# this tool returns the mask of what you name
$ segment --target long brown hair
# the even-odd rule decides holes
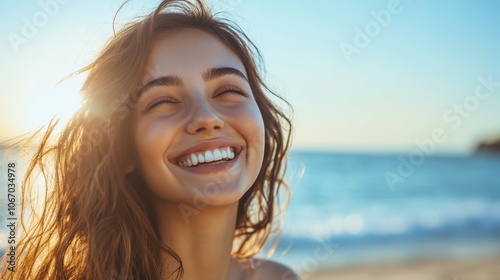
[[[246,69],[249,82],[265,123],[265,155],[258,178],[239,201],[235,237],[232,256],[239,259],[250,258],[260,251],[275,228],[280,188],[288,195],[287,185],[284,179],[287,153],[291,139],[291,121],[283,111],[272,102],[269,96],[273,95],[290,107],[288,103],[269,89],[262,79],[262,59],[258,50],[248,37],[234,24],[213,14],[203,1],[173,0],[162,2],[153,13],[124,27],[112,37],[93,61],[78,73],[88,73],[81,91],[82,105],[53,142],[55,122],[50,122],[45,130],[40,131],[21,143],[27,145],[37,139],[37,149],[30,159],[22,189],[23,223],[23,235],[16,247],[17,258],[16,273],[3,269],[2,279],[117,279],[130,276],[142,279],[159,279],[162,274],[160,259],[162,252],[168,253],[179,268],[171,274],[179,279],[182,275],[182,261],[174,251],[161,244],[145,182],[138,177],[124,172],[131,148],[130,125],[137,90],[148,71],[146,67],[148,56],[157,37],[173,29],[188,27],[200,29],[213,35],[226,45],[239,57]],[[34,193],[41,196],[42,209],[33,209]],[[38,192],[39,178],[43,178],[44,191]]]

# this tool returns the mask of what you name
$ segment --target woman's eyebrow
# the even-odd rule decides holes
[[[247,77],[239,70],[231,67],[221,67],[219,68],[213,68],[209,69],[203,73],[202,78],[206,81],[218,78],[227,75],[236,75],[242,78],[247,81],[248,81]]]
[[[137,91],[137,97],[141,96],[145,92],[154,87],[161,86],[183,86],[183,81],[179,76],[171,75],[163,76],[152,80],[148,82]],[[231,67],[220,67],[218,68],[211,68],[205,71],[202,75],[204,81],[212,80],[228,75],[234,75],[238,76],[242,78],[246,81],[248,81],[247,77],[239,70]]]
[[[167,76],[163,76],[152,80],[147,83],[138,90],[137,95],[138,96],[142,95],[143,93],[152,88],[158,86],[183,86],[183,83],[181,78],[177,76],[171,75]]]

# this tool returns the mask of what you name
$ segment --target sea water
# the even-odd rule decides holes
[[[399,262],[426,259],[458,259],[484,257],[500,255],[500,157],[489,155],[471,155],[467,156],[435,155],[411,158],[404,154],[359,154],[316,152],[295,152],[290,155],[288,176],[292,195],[281,239],[273,258],[297,269],[308,269],[324,266],[340,266],[367,263]]]

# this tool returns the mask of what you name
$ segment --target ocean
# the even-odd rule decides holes
[[[286,264],[300,272],[325,267],[342,267],[355,265],[405,262],[434,259],[468,259],[500,255],[500,156],[484,155],[455,156],[451,155],[436,155],[420,157],[402,154],[360,154],[317,152],[294,152],[290,155],[288,177],[292,194],[283,232],[278,246],[272,258]]]
[[[417,158],[402,154],[364,154],[294,151],[290,154],[287,176],[292,194],[279,244],[271,258],[285,264],[302,273],[324,267],[401,262],[425,259],[466,259],[500,255],[500,157],[488,155],[455,156],[451,155],[435,155]],[[0,182],[0,204],[2,215],[0,219],[0,248],[5,248],[7,244],[7,231],[5,218],[7,190],[5,159],[2,163]],[[270,251],[267,247],[259,256],[263,257]]]

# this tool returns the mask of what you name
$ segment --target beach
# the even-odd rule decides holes
[[[500,280],[500,256],[495,257],[476,260],[448,260],[411,262],[396,264],[373,265],[361,266],[354,266],[342,268],[331,268],[321,269],[310,274],[303,275],[303,280],[363,280],[367,279],[380,280]]]

